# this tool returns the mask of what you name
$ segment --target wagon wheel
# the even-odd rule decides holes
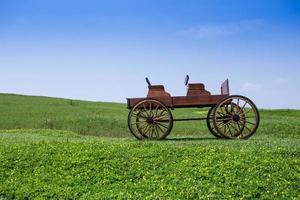
[[[234,139],[235,138],[240,139],[244,139],[248,138],[253,135],[256,131],[259,125],[259,113],[254,103],[249,99],[245,97],[236,95],[234,96],[230,96],[219,103],[215,108],[213,112],[213,123],[216,130],[219,134],[223,135],[224,138]]]
[[[218,138],[222,138],[223,136],[217,132],[217,131],[214,126],[213,121],[213,111],[215,107],[211,107],[208,112],[206,120],[207,126],[209,130],[214,136]]]
[[[173,119],[172,115],[170,111],[164,104],[159,101],[151,99],[147,99],[140,102],[133,107],[128,116],[128,126],[132,134],[138,139],[162,139],[166,138],[172,129],[173,125]]]

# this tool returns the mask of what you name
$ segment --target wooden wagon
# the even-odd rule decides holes
[[[206,120],[209,131],[217,138],[238,139],[246,139],[253,135],[256,131],[259,125],[259,113],[257,107],[251,100],[246,97],[238,95],[230,95],[229,90],[229,83],[228,78],[221,86],[221,94],[216,95],[212,95],[209,91],[205,90],[204,84],[200,83],[189,83],[189,76],[187,75],[185,80],[185,84],[187,87],[187,92],[186,96],[172,96],[167,92],[165,90],[163,85],[152,85],[147,77],[146,81],[148,84],[148,95],[144,98],[127,98],[127,104],[130,111],[128,117],[128,126],[131,133],[138,139],[164,139],[168,136],[172,129],[174,121]],[[173,119],[171,111],[176,108],[186,108],[189,107],[195,107],[199,108],[208,107],[210,108],[205,118],[195,118]]]

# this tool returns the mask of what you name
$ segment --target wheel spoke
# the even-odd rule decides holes
[[[257,125],[254,123],[250,122],[246,120],[241,120],[245,123],[248,123],[252,125]]]
[[[234,125],[235,124],[230,123],[230,126],[234,128],[235,131],[236,129],[237,133],[238,133],[241,131],[237,129]]]
[[[153,138],[153,124],[150,124],[149,135],[149,137]]]
[[[230,127],[228,127],[229,132],[232,137],[232,133]]]
[[[246,110],[245,115],[249,113],[254,113],[253,106],[252,108],[251,104],[249,104],[250,106],[250,108]]]
[[[149,108],[150,116],[153,116],[152,105],[151,101],[149,104]]]
[[[155,116],[157,116],[157,112],[159,107],[159,105],[158,103],[155,109]]]
[[[143,109],[147,116],[148,118],[149,116],[147,112],[147,110],[145,104],[143,104]]]
[[[222,128],[225,124],[226,125],[231,122],[231,120],[225,123],[223,122],[222,121],[222,125],[218,127],[218,129]]]
[[[223,106],[225,107],[221,107],[221,109],[223,116],[226,116],[228,114],[228,110],[226,109],[228,109],[228,105]]]
[[[231,120],[233,118],[230,117],[226,117],[228,118],[217,118],[216,120],[217,122],[222,121]]]
[[[140,115],[142,116],[138,115],[142,113],[137,114],[133,113],[132,112],[132,116],[133,116],[137,118],[141,118],[148,119],[142,115]]]
[[[154,120],[158,120],[162,119],[166,117],[168,117],[168,115],[166,113],[165,115],[157,117],[154,117]]]
[[[229,131],[230,135],[232,135],[232,134],[229,124],[226,124],[227,132],[222,133],[224,134],[228,134]]]
[[[145,130],[144,128],[144,133],[142,134],[149,134],[150,126],[151,128],[150,124],[147,123]]]
[[[152,127],[150,123],[149,125],[148,136],[150,139],[152,136],[152,130],[151,132]]]
[[[230,103],[231,107],[231,114],[235,113],[234,110],[235,107],[236,109],[236,105],[232,102]]]
[[[158,115],[156,116],[159,117],[163,117],[168,116],[168,114],[166,110],[164,110]]]
[[[166,132],[158,125],[157,126],[157,127],[161,132],[162,133]]]
[[[165,111],[165,109],[163,107],[161,111],[158,115],[158,116],[162,116]]]
[[[245,124],[241,124],[241,122],[237,122],[239,126],[240,128],[241,126],[240,131],[241,129],[241,134],[238,136],[240,137],[244,135],[244,132]]]
[[[154,126],[154,127],[157,138],[161,137],[160,136],[159,133],[157,129],[157,125]]]
[[[238,121],[237,123],[238,129],[241,130],[243,129],[241,127]]]
[[[156,135],[153,123],[152,126],[152,138],[157,137],[154,135]]]
[[[220,110],[222,114],[226,113],[226,107],[225,109],[226,104],[225,106],[221,106],[220,109]]]
[[[244,127],[248,130],[250,131],[248,132],[252,132],[251,128],[250,130],[246,125]]]
[[[155,136],[154,125],[152,123],[151,128],[151,137],[154,138]]]
[[[226,125],[226,123],[222,120],[217,122],[219,123],[216,125]]]
[[[146,122],[143,126],[137,127],[140,133],[143,134],[141,133],[145,132],[146,129],[148,124]]]
[[[224,134],[226,134],[226,130],[227,126],[226,124],[224,127]]]
[[[165,128],[168,129],[168,126],[165,125],[161,123],[157,122],[156,124]]]
[[[219,112],[218,110],[217,112],[221,117],[226,115],[224,115],[224,114]]]
[[[133,125],[136,125],[141,123],[143,122],[136,122],[132,123],[129,124]]]
[[[147,119],[147,116],[143,114],[145,113],[141,112],[140,114],[146,119]]]
[[[246,105],[247,105],[247,104],[246,100],[244,104],[241,109],[242,110],[244,110]]]

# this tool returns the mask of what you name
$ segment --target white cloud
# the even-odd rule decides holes
[[[184,36],[190,36],[200,38],[211,38],[225,36],[232,35],[246,31],[249,31],[257,28],[262,26],[265,23],[261,20],[255,19],[257,20],[244,20],[236,22],[228,23],[229,24],[215,25],[202,25],[186,28],[188,29],[181,30],[177,32],[177,35]]]

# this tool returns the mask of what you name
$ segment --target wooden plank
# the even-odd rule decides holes
[[[172,107],[172,97],[164,96],[159,96],[161,97],[145,98],[127,98],[127,106],[129,109],[133,108],[136,104],[143,100],[150,99],[154,99],[159,101],[163,103],[168,107]]]
[[[201,96],[182,96],[172,97],[173,101],[173,106],[174,108],[179,107],[196,107],[201,106],[199,107],[205,106],[209,106],[218,104],[219,102],[228,96],[229,95],[205,95]]]
[[[229,96],[227,95],[205,95],[201,96],[179,96],[169,98],[164,96],[153,98],[162,102],[168,107],[175,107],[173,108],[180,107],[199,107],[212,106],[217,104],[222,100],[227,97]],[[150,99],[148,98],[128,98],[127,101],[127,105],[129,109],[133,108],[137,103],[143,100]]]

